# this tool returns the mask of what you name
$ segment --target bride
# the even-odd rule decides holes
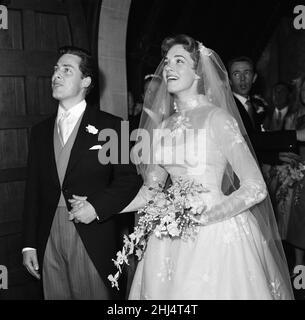
[[[230,89],[227,73],[219,57],[214,52],[185,34],[163,40],[162,46],[163,59],[155,74],[163,78],[156,93],[152,104],[144,104],[140,127],[146,130],[154,137],[153,142],[152,162],[139,164],[138,169],[145,183],[135,198],[122,212],[135,211],[145,206],[151,199],[155,199],[158,185],[164,186],[169,174],[173,184],[181,178],[199,182],[208,192],[202,193],[202,202],[207,206],[198,232],[194,238],[183,239],[178,237],[157,237],[153,233],[149,238],[145,252],[137,267],[128,299],[293,299],[287,266],[266,187],[241,120]],[[165,135],[163,141],[158,134],[153,134],[156,129],[164,129]],[[193,130],[194,135],[185,135],[186,130]]]
[[[293,295],[286,262],[265,184],[252,152],[253,152],[230,90],[227,73],[219,57],[211,50],[185,35],[164,39],[162,46],[163,60],[155,74],[162,74],[163,80],[155,96],[154,102],[150,109],[144,108],[140,125],[151,133],[157,128],[168,129],[167,134],[175,137],[176,143],[166,144],[173,139],[164,139],[163,143],[154,135],[153,164],[137,166],[145,181],[137,196],[123,212],[134,211],[142,207],[155,196],[154,191],[157,184],[164,185],[169,174],[173,183],[181,177],[193,180],[202,184],[209,191],[202,194],[202,199],[207,207],[199,232],[194,239],[187,239],[150,236],[144,255],[138,264],[128,299],[293,299]],[[185,134],[186,128],[205,134],[203,139]]]

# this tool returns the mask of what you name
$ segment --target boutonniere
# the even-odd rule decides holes
[[[252,98],[252,102],[255,109],[258,114],[261,113],[265,112],[268,107],[268,103],[266,101],[261,95],[255,94]]]
[[[98,129],[94,126],[90,125],[87,125],[86,130],[88,132],[95,135],[98,133]]]

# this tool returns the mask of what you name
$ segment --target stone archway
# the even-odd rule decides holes
[[[100,72],[100,86],[101,94],[100,101],[101,109],[108,112],[121,117],[126,120],[128,118],[127,95],[126,59],[126,40],[128,17],[131,0],[102,0],[100,18],[98,40],[98,60]]]

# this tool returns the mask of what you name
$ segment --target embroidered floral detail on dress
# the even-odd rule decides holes
[[[255,278],[256,280],[255,274],[256,273],[254,273],[249,269],[248,268],[249,280],[251,284],[255,284]]]
[[[241,214],[242,215],[238,215],[236,218],[240,226],[242,227],[243,231],[246,235],[250,235],[250,232],[248,220],[246,216]]]
[[[241,135],[239,129],[238,125],[235,119],[231,119],[233,120],[226,120],[226,124],[224,127],[224,129],[228,130],[233,136],[232,146],[234,146],[236,144],[245,142]]]
[[[179,135],[188,128],[191,128],[191,126],[189,118],[181,114],[179,114],[173,119],[172,126],[170,126],[171,133],[170,134],[172,137],[175,136]]]
[[[207,289],[207,285],[211,288],[217,284],[218,275],[213,272],[204,272],[206,273],[201,273],[197,274],[193,282],[192,286],[191,288],[190,286],[191,291],[193,286],[193,288],[200,285],[202,288],[202,281],[204,284],[204,288]]]
[[[244,149],[247,153],[252,155],[248,147],[248,146],[240,132],[238,124],[236,120],[234,119],[230,120],[226,120],[226,125],[223,127],[231,134],[232,138],[232,142],[231,146],[233,147],[237,144],[241,144],[244,148]]]
[[[247,218],[243,215],[237,215],[235,219],[231,219],[226,221],[226,225],[225,232],[223,235],[223,242],[228,244],[233,242],[240,241],[241,241],[247,237],[250,233],[249,226],[247,220]]]
[[[274,299],[277,300],[281,299],[281,293],[279,289],[281,285],[280,281],[277,279],[274,280],[276,281],[271,281],[269,285],[271,293]]]
[[[201,278],[203,282],[209,282],[210,280],[210,275],[207,273],[204,274],[199,277]]]
[[[228,244],[233,242],[240,241],[241,241],[241,234],[239,231],[239,229],[235,221],[231,219],[232,220],[228,220],[225,222],[222,223],[226,223],[225,233],[223,235],[223,242]]]
[[[157,273],[157,276],[160,278],[161,282],[165,282],[166,280],[170,281],[172,280],[172,276],[174,272],[174,264],[170,257],[165,257],[164,261],[162,262],[161,269],[159,273]]]
[[[259,202],[263,200],[267,195],[267,191],[265,185],[256,181],[244,181],[244,186],[248,187],[244,187],[244,191],[241,196],[240,194],[237,198],[244,200],[245,204],[247,207],[251,205]]]

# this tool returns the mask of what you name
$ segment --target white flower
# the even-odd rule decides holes
[[[144,252],[140,249],[137,249],[136,251],[136,255],[138,258],[139,261],[142,257],[142,253]]]
[[[265,111],[263,107],[261,106],[259,106],[257,110],[257,113],[263,113]]]
[[[108,280],[111,281],[112,287],[116,287],[117,289],[118,290],[119,290],[118,281],[117,281],[119,277],[119,271],[114,275],[116,276],[110,275],[108,276]]]
[[[145,251],[149,237],[153,234],[158,238],[168,237],[172,238],[179,237],[183,239],[194,238],[198,232],[198,229],[201,224],[200,220],[206,210],[206,206],[202,198],[201,194],[210,191],[206,189],[200,184],[182,177],[173,182],[172,186],[162,193],[159,189],[148,187],[155,191],[151,200],[141,209],[137,213],[141,215],[139,219],[138,224],[134,229],[133,233],[124,236],[124,245],[122,251],[118,251],[116,259],[111,259],[118,270],[118,274],[114,277],[110,275],[108,278],[112,283],[112,285],[118,288],[117,284],[117,280],[122,271],[123,266],[128,264],[128,256],[134,254],[141,260]],[[196,214],[196,219],[192,216]]]
[[[87,125],[86,130],[88,132],[95,135],[98,133],[98,129],[94,126],[90,125]]]
[[[128,251],[127,252],[128,255],[133,253],[134,249],[134,245],[133,241],[130,241],[128,237],[125,234],[124,237],[124,247],[125,247],[130,250]]]
[[[212,55],[212,54],[211,50],[204,46],[202,43],[198,42],[199,48],[199,50],[203,55],[208,56]]]
[[[157,238],[161,238],[162,236],[162,226],[161,225],[157,225],[154,231],[154,233]]]
[[[127,264],[128,264],[128,260],[125,252],[125,248],[123,248],[122,252],[120,251],[117,252],[117,261],[119,264],[123,264],[125,262]]]
[[[264,105],[264,106],[268,106],[268,103],[266,101],[261,95],[255,94],[253,97],[261,101]]]
[[[173,237],[179,236],[180,234],[180,230],[179,232],[178,226],[176,222],[171,222],[167,227],[169,234]]]

